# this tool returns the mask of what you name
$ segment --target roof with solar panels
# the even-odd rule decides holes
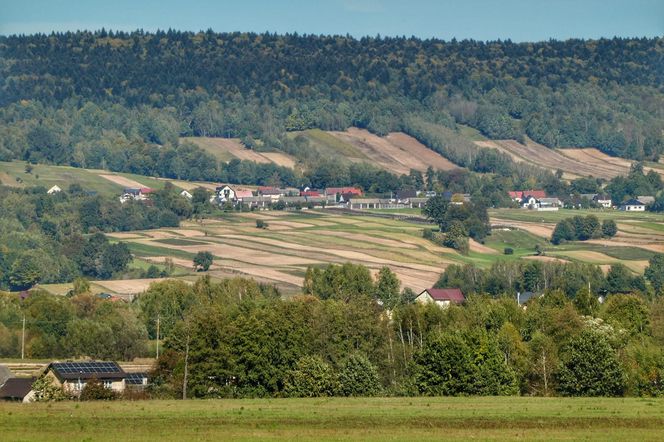
[[[54,362],[49,365],[48,369],[52,370],[57,377],[63,380],[90,379],[94,378],[99,379],[122,379],[127,377],[127,373],[115,362],[97,361],[82,361],[80,362]]]

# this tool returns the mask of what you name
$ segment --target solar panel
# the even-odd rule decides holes
[[[53,368],[63,374],[70,374],[83,373],[87,374],[96,373],[121,373],[122,371],[120,367],[114,362],[102,362],[93,361],[89,362],[72,362],[54,363]]]
[[[128,373],[125,379],[125,383],[132,385],[142,385],[147,377],[147,375],[143,373]]]

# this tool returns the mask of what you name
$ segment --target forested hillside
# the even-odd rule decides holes
[[[355,38],[338,36],[290,35],[200,32],[115,33],[103,31],[0,37],[0,159],[24,159],[146,173],[195,179],[223,175],[215,160],[193,146],[179,144],[178,136],[236,136],[255,149],[284,151],[293,154],[302,149],[286,132],[309,129],[342,130],[355,125],[383,136],[392,131],[404,131],[460,165],[479,172],[496,172],[524,177],[538,175],[533,170],[514,169],[508,156],[477,147],[458,136],[458,123],[475,127],[486,137],[498,139],[528,137],[549,147],[593,146],[611,154],[640,160],[655,159],[664,151],[664,45],[662,39],[567,40],[530,43],[423,40],[412,38]],[[325,159],[316,158],[304,167],[313,168]],[[268,174],[289,175],[275,167]]]

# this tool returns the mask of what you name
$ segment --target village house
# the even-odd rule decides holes
[[[64,391],[75,396],[79,396],[88,381],[94,379],[100,381],[107,388],[117,393],[123,393],[128,386],[137,387],[147,385],[147,375],[143,373],[126,373],[116,362],[100,361],[81,361],[79,362],[52,362],[44,369],[44,375],[50,380],[52,384],[58,387],[62,387]]]
[[[252,190],[240,189],[235,189],[227,185],[217,187],[215,192],[217,203],[222,204],[228,202],[234,203],[238,202],[242,202],[246,198],[250,198],[254,196]]]
[[[547,197],[545,190],[521,190],[519,191],[509,191],[508,194],[511,199],[515,202],[519,203],[523,207],[527,207],[527,204],[524,206],[524,203],[529,202],[531,199],[535,201],[538,199]]]
[[[47,191],[47,195],[48,193],[49,195],[61,192],[62,190],[59,186],[55,185],[54,185]]]
[[[325,191],[325,195],[329,197],[336,197],[338,195],[362,196],[362,191],[356,187],[328,187]]]
[[[596,194],[592,199],[593,201],[604,208],[611,208],[612,206],[612,200],[610,196],[609,195],[601,194]]]
[[[120,198],[120,202],[124,203],[130,200],[139,201],[144,201],[149,200],[150,193],[153,193],[153,189],[149,188],[125,188]]]
[[[637,199],[630,199],[630,200],[623,202],[620,206],[619,210],[624,211],[636,211],[641,212],[645,211],[645,204]]]
[[[182,190],[184,191],[180,192],[180,196],[181,196],[189,200],[191,200],[193,197],[193,195],[189,192],[186,190]]]
[[[430,288],[424,290],[416,297],[415,301],[422,304],[433,303],[442,308],[446,308],[453,304],[461,304],[466,300],[462,292],[459,288],[446,288],[442,289]]]
[[[258,196],[269,197],[276,201],[281,197],[286,195],[287,193],[286,189],[282,189],[274,187],[267,186],[263,186],[258,188]]]

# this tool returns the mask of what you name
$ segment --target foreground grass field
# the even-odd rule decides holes
[[[550,398],[506,397],[502,398],[371,398],[220,400],[192,401],[157,401],[35,404],[0,404],[1,440],[46,440],[53,441],[88,440],[250,440],[263,439],[286,440],[513,440],[662,440],[664,436],[664,399]]]

